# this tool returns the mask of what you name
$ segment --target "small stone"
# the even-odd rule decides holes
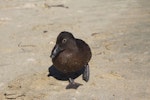
[[[49,31],[45,30],[44,29],[43,33],[47,33]]]

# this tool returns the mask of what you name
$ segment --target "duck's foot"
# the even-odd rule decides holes
[[[66,87],[66,89],[77,89],[81,84],[82,86],[82,84],[74,82],[74,80],[70,78],[69,79],[69,83]]]
[[[89,64],[85,65],[85,67],[82,78],[84,80],[87,82],[88,82],[90,74],[89,65],[87,65]]]

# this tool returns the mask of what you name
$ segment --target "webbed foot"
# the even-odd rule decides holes
[[[66,87],[66,89],[77,89],[81,84],[82,86],[82,84],[74,82],[74,80],[70,78],[69,79],[69,83]]]
[[[85,65],[85,67],[82,78],[84,80],[87,82],[88,82],[90,74],[89,65],[87,65],[89,64]]]

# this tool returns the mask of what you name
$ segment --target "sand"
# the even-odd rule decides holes
[[[150,0],[0,0],[0,54],[0,100],[71,100],[150,100],[150,49]],[[75,37],[83,39],[90,45],[93,55],[89,64],[90,66],[90,81],[86,83],[83,81],[81,76],[74,81],[84,84],[76,90],[72,89],[67,91],[65,88],[69,81],[56,80],[54,77],[46,77],[49,74],[48,69],[52,64],[50,57],[49,57],[52,49],[55,44],[56,38],[59,33],[64,30],[72,32]]]

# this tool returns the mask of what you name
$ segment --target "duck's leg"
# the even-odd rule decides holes
[[[67,89],[77,89],[81,84],[82,86],[82,84],[74,82],[75,81],[71,78],[69,78],[69,83],[66,88]]]
[[[85,67],[82,78],[84,80],[87,82],[88,82],[90,74],[90,71],[88,63],[86,66],[85,64]]]

